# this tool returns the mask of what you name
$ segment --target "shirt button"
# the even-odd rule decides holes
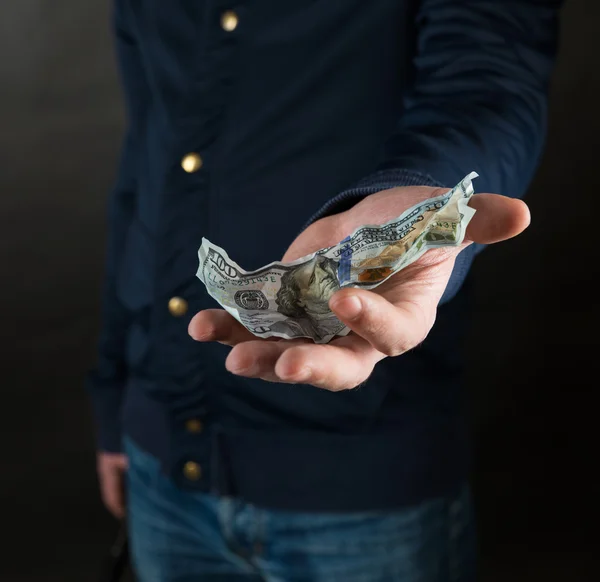
[[[201,432],[202,432],[203,426],[201,421],[197,419],[190,419],[185,422],[186,430],[190,433],[197,434]]]
[[[181,162],[181,165],[185,172],[189,173],[193,173],[199,170],[203,166],[203,161],[200,155],[196,153],[189,153],[184,156]]]
[[[170,312],[174,317],[178,317],[183,316],[187,312],[188,308],[188,303],[183,298],[179,297],[174,297],[169,300],[168,307]]]
[[[221,25],[223,29],[227,32],[232,32],[237,28],[239,21],[238,15],[232,10],[229,10],[224,12],[221,16]]]
[[[199,464],[192,461],[185,462],[183,469],[183,473],[186,479],[193,481],[197,481],[201,478],[202,472],[201,468]]]

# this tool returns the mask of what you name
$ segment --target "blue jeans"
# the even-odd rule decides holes
[[[138,582],[266,582],[472,582],[475,578],[475,558],[473,524],[468,487],[450,497],[431,500],[417,506],[396,511],[340,514],[325,514],[264,510],[234,499],[183,491],[160,471],[158,461],[128,441],[127,448],[129,459],[128,484],[128,504],[132,559]]]

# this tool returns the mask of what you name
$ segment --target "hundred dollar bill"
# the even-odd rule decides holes
[[[256,336],[266,338],[274,336],[289,339],[304,337],[311,338],[317,343],[326,343],[336,336],[346,335],[350,330],[330,311],[328,304],[330,298],[339,289],[349,287],[373,289],[416,260],[429,249],[462,244],[467,226],[476,211],[467,205],[474,192],[472,182],[479,174],[472,172],[450,191],[444,195],[426,200],[405,211],[402,215],[382,225],[367,225],[360,227],[338,244],[288,263],[274,262],[254,271],[246,271],[230,258],[225,250],[203,238],[199,253],[198,277],[205,285],[209,294],[227,311]]]

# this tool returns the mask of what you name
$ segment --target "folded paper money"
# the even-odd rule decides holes
[[[288,263],[275,262],[248,273],[229,257],[226,251],[203,238],[199,253],[198,277],[205,285],[209,294],[226,310],[251,332],[261,338],[276,337],[291,339],[304,337],[313,339],[317,343],[327,343],[336,336],[346,335],[350,331],[329,309],[328,301],[337,290],[348,287],[372,289],[415,261],[429,249],[461,245],[464,239],[466,227],[476,211],[467,205],[474,192],[471,181],[479,175],[473,171],[450,191],[444,195],[426,200],[405,211],[401,216],[381,225],[366,225],[360,227],[338,244]]]

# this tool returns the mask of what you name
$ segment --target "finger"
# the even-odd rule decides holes
[[[473,242],[484,244],[490,244],[509,239],[518,235],[529,226],[531,218],[528,206],[520,200],[494,194],[475,194],[469,202],[469,206],[477,210],[467,228],[466,238]]]
[[[102,499],[106,507],[113,516],[118,519],[122,519],[125,515],[124,488],[124,474],[121,468],[115,466],[103,474],[101,481],[102,485],[101,490]]]
[[[405,353],[423,341],[435,321],[436,309],[433,301],[428,301],[421,297],[418,302],[411,300],[410,289],[404,292],[398,289],[394,305],[380,295],[367,291],[356,289],[345,289],[336,293],[330,301],[330,306],[338,318],[357,334],[363,338],[378,351],[388,356],[395,356]]]
[[[326,345],[303,345],[292,347],[284,351],[275,366],[275,374],[284,382],[308,384],[333,391],[338,391],[355,388],[369,377],[375,365],[384,355],[375,351],[365,340],[357,336],[347,336]]]
[[[215,341],[226,345],[233,346],[239,343],[256,339],[257,338],[227,312],[221,309],[204,310],[195,315],[190,322],[188,329],[189,334],[194,340],[202,342]]]
[[[273,342],[251,341],[240,344],[233,348],[226,360],[226,368],[232,373],[236,375],[253,378],[260,378],[267,381],[275,382],[279,381],[274,371],[276,362],[285,349],[283,342]]]
[[[305,344],[304,340],[281,341],[275,342],[266,342],[262,340],[245,342],[234,347],[226,359],[226,367],[232,374],[254,378],[260,378],[267,381],[276,382],[284,381],[276,375],[275,370],[276,363],[282,354],[288,349],[295,346]]]

